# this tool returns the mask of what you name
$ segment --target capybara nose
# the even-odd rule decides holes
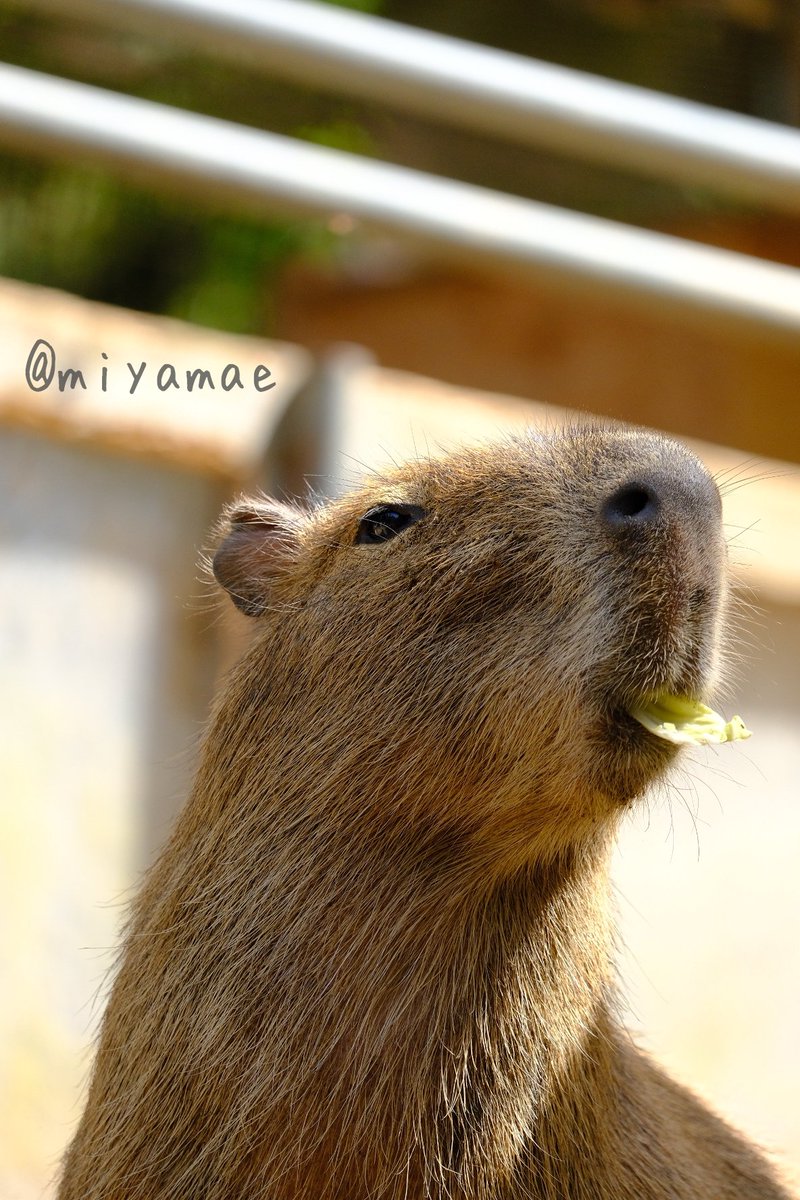
[[[615,487],[602,505],[601,514],[605,525],[613,531],[632,530],[637,529],[643,532],[662,523],[675,520],[709,528],[720,520],[720,499],[717,487],[703,466],[682,456],[677,462],[658,467],[648,466]]]

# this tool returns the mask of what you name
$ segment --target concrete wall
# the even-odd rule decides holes
[[[78,1107],[78,1093],[112,955],[130,894],[186,791],[217,668],[212,616],[197,582],[197,553],[221,505],[221,490],[188,473],[52,442],[24,431],[5,431],[0,441],[0,590],[4,600],[0,636],[3,784],[0,805],[0,942],[3,978],[11,981],[0,993],[0,1196],[15,1196],[13,1180],[3,1180],[5,1163],[23,1180],[40,1181],[57,1157]]]

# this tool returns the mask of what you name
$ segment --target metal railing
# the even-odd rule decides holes
[[[800,212],[800,133],[781,126],[581,72],[325,4],[294,0],[28,0],[28,6],[174,38],[177,43],[209,51],[214,56],[253,63],[281,77],[387,103],[423,116],[682,183],[713,187],[766,206]]]
[[[681,311],[691,318],[794,339],[800,331],[800,271],[778,265],[394,166],[10,66],[0,67],[0,143],[28,152],[82,155],[146,184],[183,188],[196,200],[266,212],[331,214],[344,211],[376,228],[421,240],[438,252],[492,262],[560,286],[634,296],[641,306]],[[170,19],[181,31],[216,29],[214,52],[236,53],[250,29],[249,52],[289,67],[288,38],[270,40],[268,14],[313,18],[291,70],[303,70],[318,61],[320,78],[332,70],[333,46],[323,53],[322,42],[338,30],[340,50],[337,71],[347,70],[361,91],[375,89],[390,58],[411,62],[452,101],[468,55],[479,61],[517,62],[522,76],[543,66],[496,52],[300,0],[232,0],[223,7],[219,0],[70,0],[68,7],[53,0],[35,0],[36,5],[110,17],[111,12],[157,23]],[[745,123],[768,130],[788,152],[778,158],[800,194],[800,135],[758,122]],[[575,100],[573,117],[583,112],[584,127],[592,121],[591,104]],[[741,119],[721,113],[713,116],[733,129]],[[347,29],[373,41],[341,42]],[[659,96],[664,112],[688,107]],[[591,80],[596,94],[622,86]],[[377,57],[376,30],[385,41],[382,59]],[[462,56],[447,64],[444,48]]]

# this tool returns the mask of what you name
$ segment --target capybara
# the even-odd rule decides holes
[[[63,1167],[60,1200],[557,1200],[776,1200],[787,1195],[761,1155],[639,1050],[618,1018],[609,898],[609,858],[620,818],[682,751],[634,715],[667,696],[689,704],[706,700],[718,679],[726,565],[718,488],[692,453],[659,435],[584,425],[429,457],[372,477],[355,491],[314,510],[245,498],[228,510],[213,564],[216,578],[253,622],[254,637],[215,705],[193,791],[169,842],[135,902],[101,1033],[85,1112]]]

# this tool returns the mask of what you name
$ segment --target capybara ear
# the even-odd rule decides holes
[[[267,609],[274,580],[285,572],[295,559],[303,517],[301,511],[267,498],[260,499],[242,498],[228,507],[223,516],[222,527],[223,537],[213,557],[212,567],[215,578],[227,591],[236,606],[248,616],[258,616]]]

